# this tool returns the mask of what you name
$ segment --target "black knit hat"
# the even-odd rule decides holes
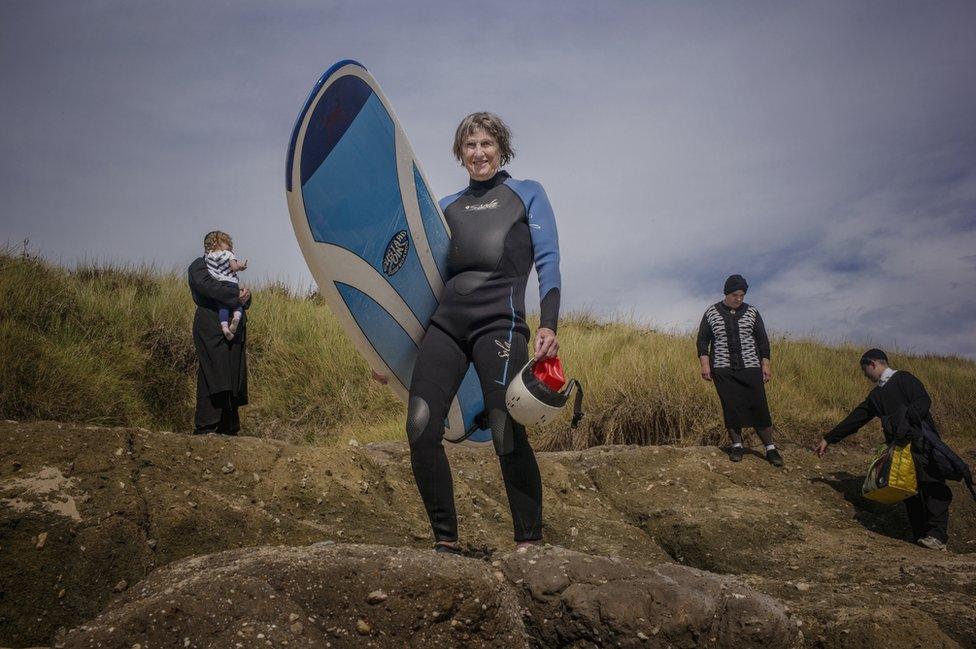
[[[738,290],[745,292],[748,290],[748,285],[744,277],[737,274],[733,274],[726,279],[724,287],[724,294],[727,295]]]
[[[884,351],[876,348],[872,348],[862,354],[860,361],[860,366],[865,366],[870,364],[875,361],[882,361],[887,364],[889,361],[887,356]]]

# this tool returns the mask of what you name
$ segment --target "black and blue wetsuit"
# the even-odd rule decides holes
[[[524,297],[528,276],[534,264],[540,280],[541,326],[557,330],[560,286],[558,240],[553,212],[542,186],[533,180],[518,181],[502,170],[488,181],[471,181],[467,188],[439,202],[452,233],[445,289],[421,346],[411,380],[407,425],[413,471],[437,540],[456,541],[457,525],[451,473],[442,440],[448,409],[471,361],[475,365],[484,395],[485,411],[501,466],[513,518],[516,541],[541,540],[541,477],[523,426],[511,419],[505,407],[505,387],[528,359],[529,329],[525,319]]]

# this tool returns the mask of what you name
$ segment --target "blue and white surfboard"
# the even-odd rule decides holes
[[[292,223],[301,249],[321,294],[372,369],[389,377],[389,386],[406,402],[416,354],[443,290],[450,237],[449,229],[390,104],[369,72],[358,62],[346,60],[335,64],[319,79],[299,115],[290,142],[287,160],[286,192]],[[490,444],[490,431],[479,429],[474,419],[483,411],[483,400],[477,375],[472,365],[464,379],[447,417],[445,439],[475,445]]]

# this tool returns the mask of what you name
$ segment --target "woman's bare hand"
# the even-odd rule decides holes
[[[700,369],[701,377],[706,381],[712,381],[712,375],[710,363],[708,356],[700,357]]]
[[[535,340],[535,352],[534,357],[536,361],[540,360],[544,357],[554,357],[558,354],[559,344],[555,333],[552,329],[546,328],[540,328],[537,332]]]

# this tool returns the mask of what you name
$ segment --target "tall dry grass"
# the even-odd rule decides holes
[[[104,425],[142,426],[153,429],[184,430],[191,428],[196,367],[191,331],[193,308],[184,276],[155,273],[149,268],[83,265],[69,271],[34,258],[0,253],[0,417],[19,419],[52,419]],[[366,365],[347,341],[326,306],[312,299],[303,299],[275,285],[257,289],[248,327],[251,406],[245,409],[245,425],[252,434],[312,442],[329,439],[337,430],[382,428],[402,413],[400,402],[386,389],[369,380]]]
[[[8,251],[0,254],[0,418],[45,419],[187,431],[191,426],[196,364],[190,331],[193,309],[184,277],[143,268],[87,264],[70,270]],[[363,441],[403,438],[404,407],[387,389],[369,380],[368,370],[325,305],[313,296],[296,295],[279,285],[257,288],[249,322],[250,405],[243,411],[247,433],[310,443],[330,443],[354,436]],[[692,336],[657,331],[626,321],[602,321],[583,311],[564,316],[559,333],[566,370],[585,384],[585,417],[579,429],[571,431],[565,421],[532,435],[537,446],[550,449],[578,449],[601,444],[707,444],[722,440],[721,415],[713,387],[700,379]],[[858,348],[825,345],[815,341],[773,339],[773,380],[768,389],[774,421],[783,435],[795,441],[811,444],[862,398],[870,387],[857,371]],[[897,355],[895,364],[920,376],[934,397],[936,416],[951,438],[972,442],[976,412],[976,363],[959,358]],[[877,434],[863,436],[873,443]]]
[[[579,449],[600,444],[715,444],[725,438],[719,404],[713,385],[701,379],[693,335],[660,332],[630,323],[600,322],[584,314],[570,314],[560,326],[561,355],[570,371],[586,385],[586,415],[579,429],[557,428],[540,435],[543,448]],[[831,346],[818,341],[775,338],[772,342],[773,379],[766,387],[775,426],[782,436],[803,444],[813,445],[867,395],[871,386],[861,374],[857,361],[863,349],[849,345]],[[920,376],[933,397],[935,415],[947,436],[972,444],[976,439],[976,362],[954,357],[908,355],[894,352],[894,365]],[[876,444],[880,437],[880,426],[875,422],[862,437],[864,445]]]

